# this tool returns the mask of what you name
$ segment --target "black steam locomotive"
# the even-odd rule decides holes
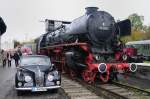
[[[108,81],[110,78],[111,73],[110,75],[111,68],[115,68],[115,70],[124,69],[135,71],[136,67],[136,66],[132,64],[132,65],[125,63],[122,59],[121,54],[122,48],[122,44],[120,40],[120,37],[128,35],[132,34],[131,33],[131,24],[129,20],[128,19],[123,21],[115,22],[114,18],[108,13],[104,11],[99,11],[98,12],[97,7],[87,7],[86,10],[86,14],[76,19],[71,22],[60,21],[50,20],[49,31],[45,34],[40,37],[37,41],[37,45],[39,55],[40,54],[44,54],[50,56],[53,62],[53,63],[57,65],[59,69],[64,70],[69,72],[72,76],[79,75],[77,74],[82,75],[83,79],[86,81],[94,81],[96,76],[96,75],[100,75],[100,79],[104,81]],[[52,25],[53,27],[55,22],[61,22],[61,25],[56,28],[55,27],[51,28]],[[130,68],[130,67],[134,67],[135,68]],[[67,70],[66,69],[67,66]]]

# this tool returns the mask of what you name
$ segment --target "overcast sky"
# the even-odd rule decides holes
[[[39,22],[45,20],[45,18],[63,20],[70,21],[84,14],[85,12],[85,7],[90,6],[95,6],[99,7],[99,10],[104,10],[112,14],[116,20],[119,19],[121,20],[127,18],[130,14],[134,13],[138,13],[139,15],[143,15],[145,19],[144,24],[150,25],[150,15],[149,11],[150,7],[150,0],[0,0],[0,14],[6,23],[8,28],[7,27],[7,31],[2,37],[2,42],[14,39],[16,39],[20,41],[37,37],[45,32],[45,26],[43,22]]]

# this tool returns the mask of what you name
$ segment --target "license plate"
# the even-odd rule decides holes
[[[42,87],[33,87],[32,90],[33,92],[40,91],[47,91],[47,89]]]

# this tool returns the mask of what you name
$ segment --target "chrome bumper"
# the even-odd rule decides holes
[[[21,87],[19,88],[14,88],[17,90],[21,90],[24,91],[22,90],[26,91],[31,90],[32,92],[32,87],[26,88]],[[39,88],[51,89],[56,89],[62,87],[60,86],[51,86],[49,87],[41,87]]]

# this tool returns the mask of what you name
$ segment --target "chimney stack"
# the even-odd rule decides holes
[[[97,11],[98,9],[98,7],[87,7],[85,8],[86,10],[86,14],[90,14]]]

